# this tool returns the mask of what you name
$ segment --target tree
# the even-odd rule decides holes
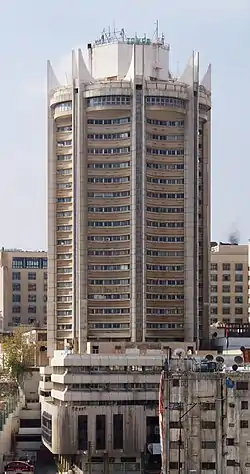
[[[33,365],[34,359],[34,345],[29,343],[26,338],[24,334],[25,330],[19,328],[14,331],[13,335],[4,336],[2,342],[2,346],[4,353],[4,369],[13,379],[19,383],[23,382],[24,373]]]

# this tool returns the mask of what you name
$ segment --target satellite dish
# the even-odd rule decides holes
[[[208,361],[212,361],[214,358],[212,354],[207,354],[205,357],[206,360]]]
[[[184,349],[180,348],[178,348],[173,351],[173,356],[176,358],[181,358],[185,357],[186,353]]]
[[[243,364],[244,362],[244,360],[242,356],[237,356],[234,358],[234,362],[239,366]]]
[[[216,357],[216,362],[223,364],[224,362],[224,358],[223,357],[219,355],[219,356]]]
[[[238,365],[237,364],[233,364],[232,366],[232,370],[236,372],[238,368]]]

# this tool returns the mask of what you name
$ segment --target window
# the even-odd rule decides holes
[[[183,185],[184,183],[184,179],[182,178],[157,178],[147,177],[147,182],[153,183],[155,184],[159,184],[176,185]],[[147,168],[152,168],[151,164],[149,162]]]
[[[243,282],[243,274],[237,273],[235,275],[235,281],[239,282]]]
[[[104,415],[96,415],[96,450],[105,450],[106,446],[106,416]]]
[[[216,263],[211,263],[211,271],[217,271],[218,269],[218,264]]]
[[[30,313],[35,314],[36,312],[36,306],[29,305],[28,308],[28,313]]]
[[[185,108],[185,101],[182,99],[174,98],[170,97],[166,97],[162,96],[163,97],[157,96],[149,96],[147,97],[146,98],[146,103],[150,105],[165,106],[177,108]]]
[[[174,470],[178,470],[179,468],[179,464],[178,462],[174,462],[172,461],[170,462],[169,463],[169,469]],[[182,467],[182,463],[181,464],[180,462],[180,467]]]
[[[122,450],[123,448],[123,414],[114,414],[113,417],[113,449],[116,450]]]
[[[36,302],[36,294],[28,294],[28,301],[29,303]]]
[[[244,410],[248,410],[248,401],[241,401],[241,409]]]
[[[99,354],[99,346],[93,346],[92,349],[92,353],[95,354]]]
[[[230,293],[230,285],[223,285],[222,289],[223,293]]]
[[[223,296],[222,299],[222,303],[225,304],[230,304],[231,299],[230,296]]]
[[[184,120],[174,121],[168,121],[153,119],[147,119],[147,123],[153,125],[165,126],[170,127],[184,127]]]
[[[223,263],[222,267],[223,271],[230,271],[230,267],[231,267],[230,263]]]
[[[179,379],[173,379],[173,387],[179,387]]]
[[[29,272],[28,275],[28,280],[36,280],[36,273],[34,272]]]
[[[211,304],[217,304],[218,300],[218,297],[216,296],[211,296],[211,297],[210,301],[211,299]]]
[[[230,307],[223,307],[222,310],[222,314],[225,315],[229,315],[230,313]]]
[[[159,163],[153,163],[147,162],[147,168],[155,169],[174,170],[184,170],[184,164],[182,163]],[[158,178],[149,178],[148,176],[147,181],[150,182],[151,182],[159,184],[169,184],[167,183],[158,183]]]
[[[149,140],[158,141],[181,141],[184,139],[184,135],[183,134],[175,135],[164,135],[152,134],[148,133],[147,136],[147,137]]]
[[[19,294],[14,294],[16,293],[12,294],[12,302],[15,303],[20,303],[21,301],[21,295]]]
[[[89,124],[96,125],[118,125],[123,124],[130,123],[130,117],[124,117],[124,118],[106,119],[88,119],[87,123]]]
[[[236,263],[235,266],[235,271],[243,271],[243,264],[241,263]]]
[[[21,291],[21,284],[19,283],[12,283],[12,290],[13,292],[17,291]]]
[[[218,275],[216,274],[211,274],[210,276],[210,280],[214,282],[217,282],[218,279]]]
[[[14,305],[16,306],[12,306],[12,313],[21,313],[21,307],[18,305]]]
[[[234,438],[227,438],[226,441],[226,445],[229,446],[234,446],[234,440],[235,442]]]
[[[169,428],[171,429],[175,429],[179,428],[179,430],[182,426],[182,422],[181,425],[179,421],[170,421],[169,424]]]
[[[38,269],[47,268],[47,257],[13,257],[12,262],[12,268],[16,268],[29,269],[35,268]]]
[[[202,449],[216,449],[216,441],[202,441]]]
[[[236,296],[235,299],[235,304],[243,304],[243,296]]]
[[[237,381],[236,384],[236,389],[239,390],[248,390],[248,382],[244,381]]]
[[[122,212],[126,212],[130,211],[130,206],[128,205],[124,206],[120,206],[108,207],[90,207],[88,208],[88,212],[101,213],[109,213]]]
[[[113,96],[102,96],[94,97],[87,99],[87,106],[90,107],[101,106],[105,106],[109,105],[113,106],[130,105],[131,103],[131,98],[130,96],[122,95],[120,96],[117,95]]]
[[[211,285],[211,293],[217,293],[218,291],[218,286],[216,285]]]
[[[130,220],[124,220],[120,221],[119,220],[115,221],[89,221],[88,224],[89,227],[122,227],[129,226],[130,224]]]
[[[87,451],[88,449],[88,416],[86,415],[79,415],[78,418],[78,449],[82,451]]]
[[[243,313],[243,308],[235,308],[235,314],[240,315],[244,314]]]
[[[115,183],[126,183],[130,182],[130,178],[129,176],[127,177],[105,177],[107,178],[101,177],[92,177],[88,178],[88,182],[95,183],[103,183],[103,184],[107,183],[111,184]]]
[[[216,463],[214,462],[202,462],[201,465],[201,469],[204,470],[215,470],[216,468]]]
[[[12,280],[21,280],[21,273],[19,272],[12,272]]]
[[[36,291],[36,284],[30,283],[28,283],[28,291]]]
[[[201,402],[200,407],[202,411],[206,411],[215,410],[216,408],[216,404],[213,402]]]
[[[215,429],[216,427],[216,423],[213,421],[208,421],[202,420],[201,423],[201,428],[204,429]]]
[[[94,154],[101,155],[99,154],[109,155],[126,154],[130,153],[130,147],[117,147],[115,148],[89,148],[88,151],[89,154]]]
[[[120,265],[89,265],[88,268],[89,270],[94,271],[126,271],[130,269],[130,265],[128,264],[122,264]]]
[[[222,280],[224,281],[228,281],[229,283],[230,279],[230,274],[223,274]]]
[[[113,133],[108,133],[104,134],[100,133],[92,134],[88,134],[88,139],[93,140],[117,140],[126,139],[130,137],[130,132],[128,131],[129,132]]]
[[[184,193],[161,193],[151,192],[147,192],[147,197],[157,199],[184,199]],[[184,225],[183,226],[184,228]]]
[[[148,241],[157,242],[161,242],[178,243],[183,243],[184,241],[184,237],[174,236],[167,236],[169,237],[163,236],[158,236],[148,235],[147,238]]]
[[[57,160],[60,161],[71,161],[72,159],[72,154],[64,154],[62,155],[57,155]]]
[[[230,467],[228,466],[232,467],[237,466],[240,464],[234,460],[227,460],[227,466]]]
[[[241,285],[235,285],[235,293],[243,293],[243,286]]]
[[[184,154],[184,149],[175,149],[159,148],[161,149],[154,148],[150,148],[148,146],[146,150],[147,154],[155,155],[172,156],[183,156]]]
[[[72,110],[72,102],[66,101],[56,104],[55,109],[56,112],[61,111],[68,111]]]
[[[229,324],[230,322],[230,318],[223,318],[222,321],[224,324]]]
[[[243,429],[248,429],[248,420],[240,420],[240,428]]]

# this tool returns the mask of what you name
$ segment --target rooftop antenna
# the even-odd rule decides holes
[[[156,20],[156,32],[155,33],[156,37],[156,41],[158,41],[159,37],[159,22],[160,21]]]

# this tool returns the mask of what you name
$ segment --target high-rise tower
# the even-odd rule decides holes
[[[163,38],[153,41],[143,38],[127,39],[123,31],[119,34],[103,36],[99,41],[88,45],[89,67],[84,61],[81,50],[72,53],[72,81],[70,85],[59,84],[48,62],[48,339],[48,349],[62,348],[66,341],[73,342],[80,352],[85,350],[87,339],[140,341],[197,340],[208,335],[210,212],[210,139],[211,71],[210,67],[200,84],[198,54],[193,54],[182,76],[176,79],[169,72],[169,46],[165,44]]]

